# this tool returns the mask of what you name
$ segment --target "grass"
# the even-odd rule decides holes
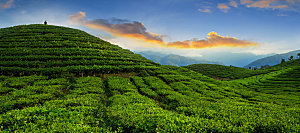
[[[0,63],[0,132],[29,132],[33,131],[44,132],[300,132],[299,82],[300,76],[299,60],[290,61],[261,71],[255,71],[230,67],[217,66],[213,67],[204,67],[207,73],[193,71],[188,67],[164,66],[157,64],[129,51],[108,43],[81,31],[69,28],[46,25],[24,25],[0,29],[0,48],[1,52]],[[211,78],[213,74],[219,78],[229,78],[231,81],[222,81]]]

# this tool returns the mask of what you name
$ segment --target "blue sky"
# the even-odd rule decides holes
[[[211,52],[211,53],[224,52],[262,54],[286,52],[292,50],[300,49],[300,0],[88,0],[84,1],[80,0],[0,0],[0,28],[23,24],[41,23],[46,19],[50,24],[59,25],[82,29],[87,32],[128,49],[136,51],[144,51],[149,50],[183,55],[188,56],[200,56],[204,53]]]

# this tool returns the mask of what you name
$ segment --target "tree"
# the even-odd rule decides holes
[[[281,63],[284,63],[285,61],[285,59],[283,59],[282,58]]]
[[[298,58],[300,58],[300,53],[297,54]]]
[[[256,66],[252,68],[254,69],[252,70],[257,70],[259,68]]]
[[[289,60],[291,60],[289,61],[293,60],[293,56],[290,56]]]

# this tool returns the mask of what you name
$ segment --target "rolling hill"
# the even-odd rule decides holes
[[[249,69],[232,66],[227,66],[212,64],[195,64],[191,65],[185,66],[185,68],[195,71],[218,80],[231,80],[244,78],[267,73],[270,71],[268,70],[251,70]]]
[[[132,53],[128,50],[122,49],[119,46],[110,44],[100,39],[90,35],[82,31],[69,28],[59,27],[55,26],[33,25],[28,26],[22,25],[9,28],[1,29],[0,41],[1,69],[1,74],[8,75],[28,75],[35,74],[52,75],[59,74],[63,72],[67,73],[71,72],[77,75],[96,75],[100,73],[103,74],[126,72],[135,72],[146,69],[155,69],[158,64],[155,63],[137,54]]]
[[[294,50],[296,51],[287,52],[289,53],[278,54],[262,58],[252,62],[249,64],[243,67],[245,68],[257,66],[258,67],[264,66],[266,65],[273,66],[278,64],[281,63],[282,58],[283,60],[284,58],[287,62],[289,57],[290,59],[290,56],[293,56],[295,60],[297,58],[297,54],[300,53],[300,50]]]
[[[48,25],[32,24],[34,25],[22,25],[0,29],[0,49],[1,53],[0,64],[0,132],[30,132],[34,131],[41,132],[300,132],[299,83],[299,71],[298,60],[282,64],[268,73],[230,81],[219,81],[194,71],[181,67],[160,65],[129,51],[90,35],[82,31],[70,28]]]

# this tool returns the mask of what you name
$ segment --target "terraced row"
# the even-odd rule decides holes
[[[275,71],[268,74],[262,75],[261,75],[254,77],[247,78],[243,80],[239,80],[233,81],[239,83],[250,89],[260,92],[261,92],[269,94],[275,94],[280,95],[278,94],[287,95],[297,95],[300,91],[300,67],[294,67],[288,68],[281,70]]]
[[[130,73],[134,72],[138,73],[141,71],[149,69],[150,70],[155,69],[159,64],[153,62],[137,54],[135,54],[128,50],[123,49],[116,45],[111,44],[96,37],[90,35],[82,31],[70,28],[55,26],[35,24],[37,25],[24,25],[0,29],[0,73],[3,75],[30,75],[34,74],[41,75],[55,75],[59,76],[59,73],[72,73],[78,75],[99,75],[107,73]]]
[[[257,75],[264,74],[265,74],[271,71],[269,70],[252,70],[238,67],[230,66],[226,66],[214,64],[192,64],[194,65],[185,66],[183,67],[192,70],[213,78],[220,80],[233,80],[238,79],[245,78]]]
[[[299,128],[299,119],[296,112],[300,109],[291,107],[282,112],[283,107],[279,104],[285,101],[268,94],[263,95],[254,92],[229,88],[225,88],[212,84],[196,80],[183,76],[181,80],[173,81],[168,80],[169,76],[173,77],[178,75],[161,75],[160,78],[151,76],[145,77],[140,77],[134,76],[130,78],[114,77],[109,77],[105,80],[98,77],[64,78],[49,79],[44,76],[8,77],[2,76],[0,100],[6,101],[1,103],[1,131],[12,131],[16,132],[27,131],[64,132],[68,131],[87,132],[107,132],[111,131],[134,132],[213,132],[257,132],[264,131],[279,132],[286,131],[297,132]],[[273,98],[277,98],[278,105],[267,101],[262,102],[258,100],[262,98],[268,99]],[[251,97],[252,101],[247,100]],[[47,122],[43,122],[46,118]]]

